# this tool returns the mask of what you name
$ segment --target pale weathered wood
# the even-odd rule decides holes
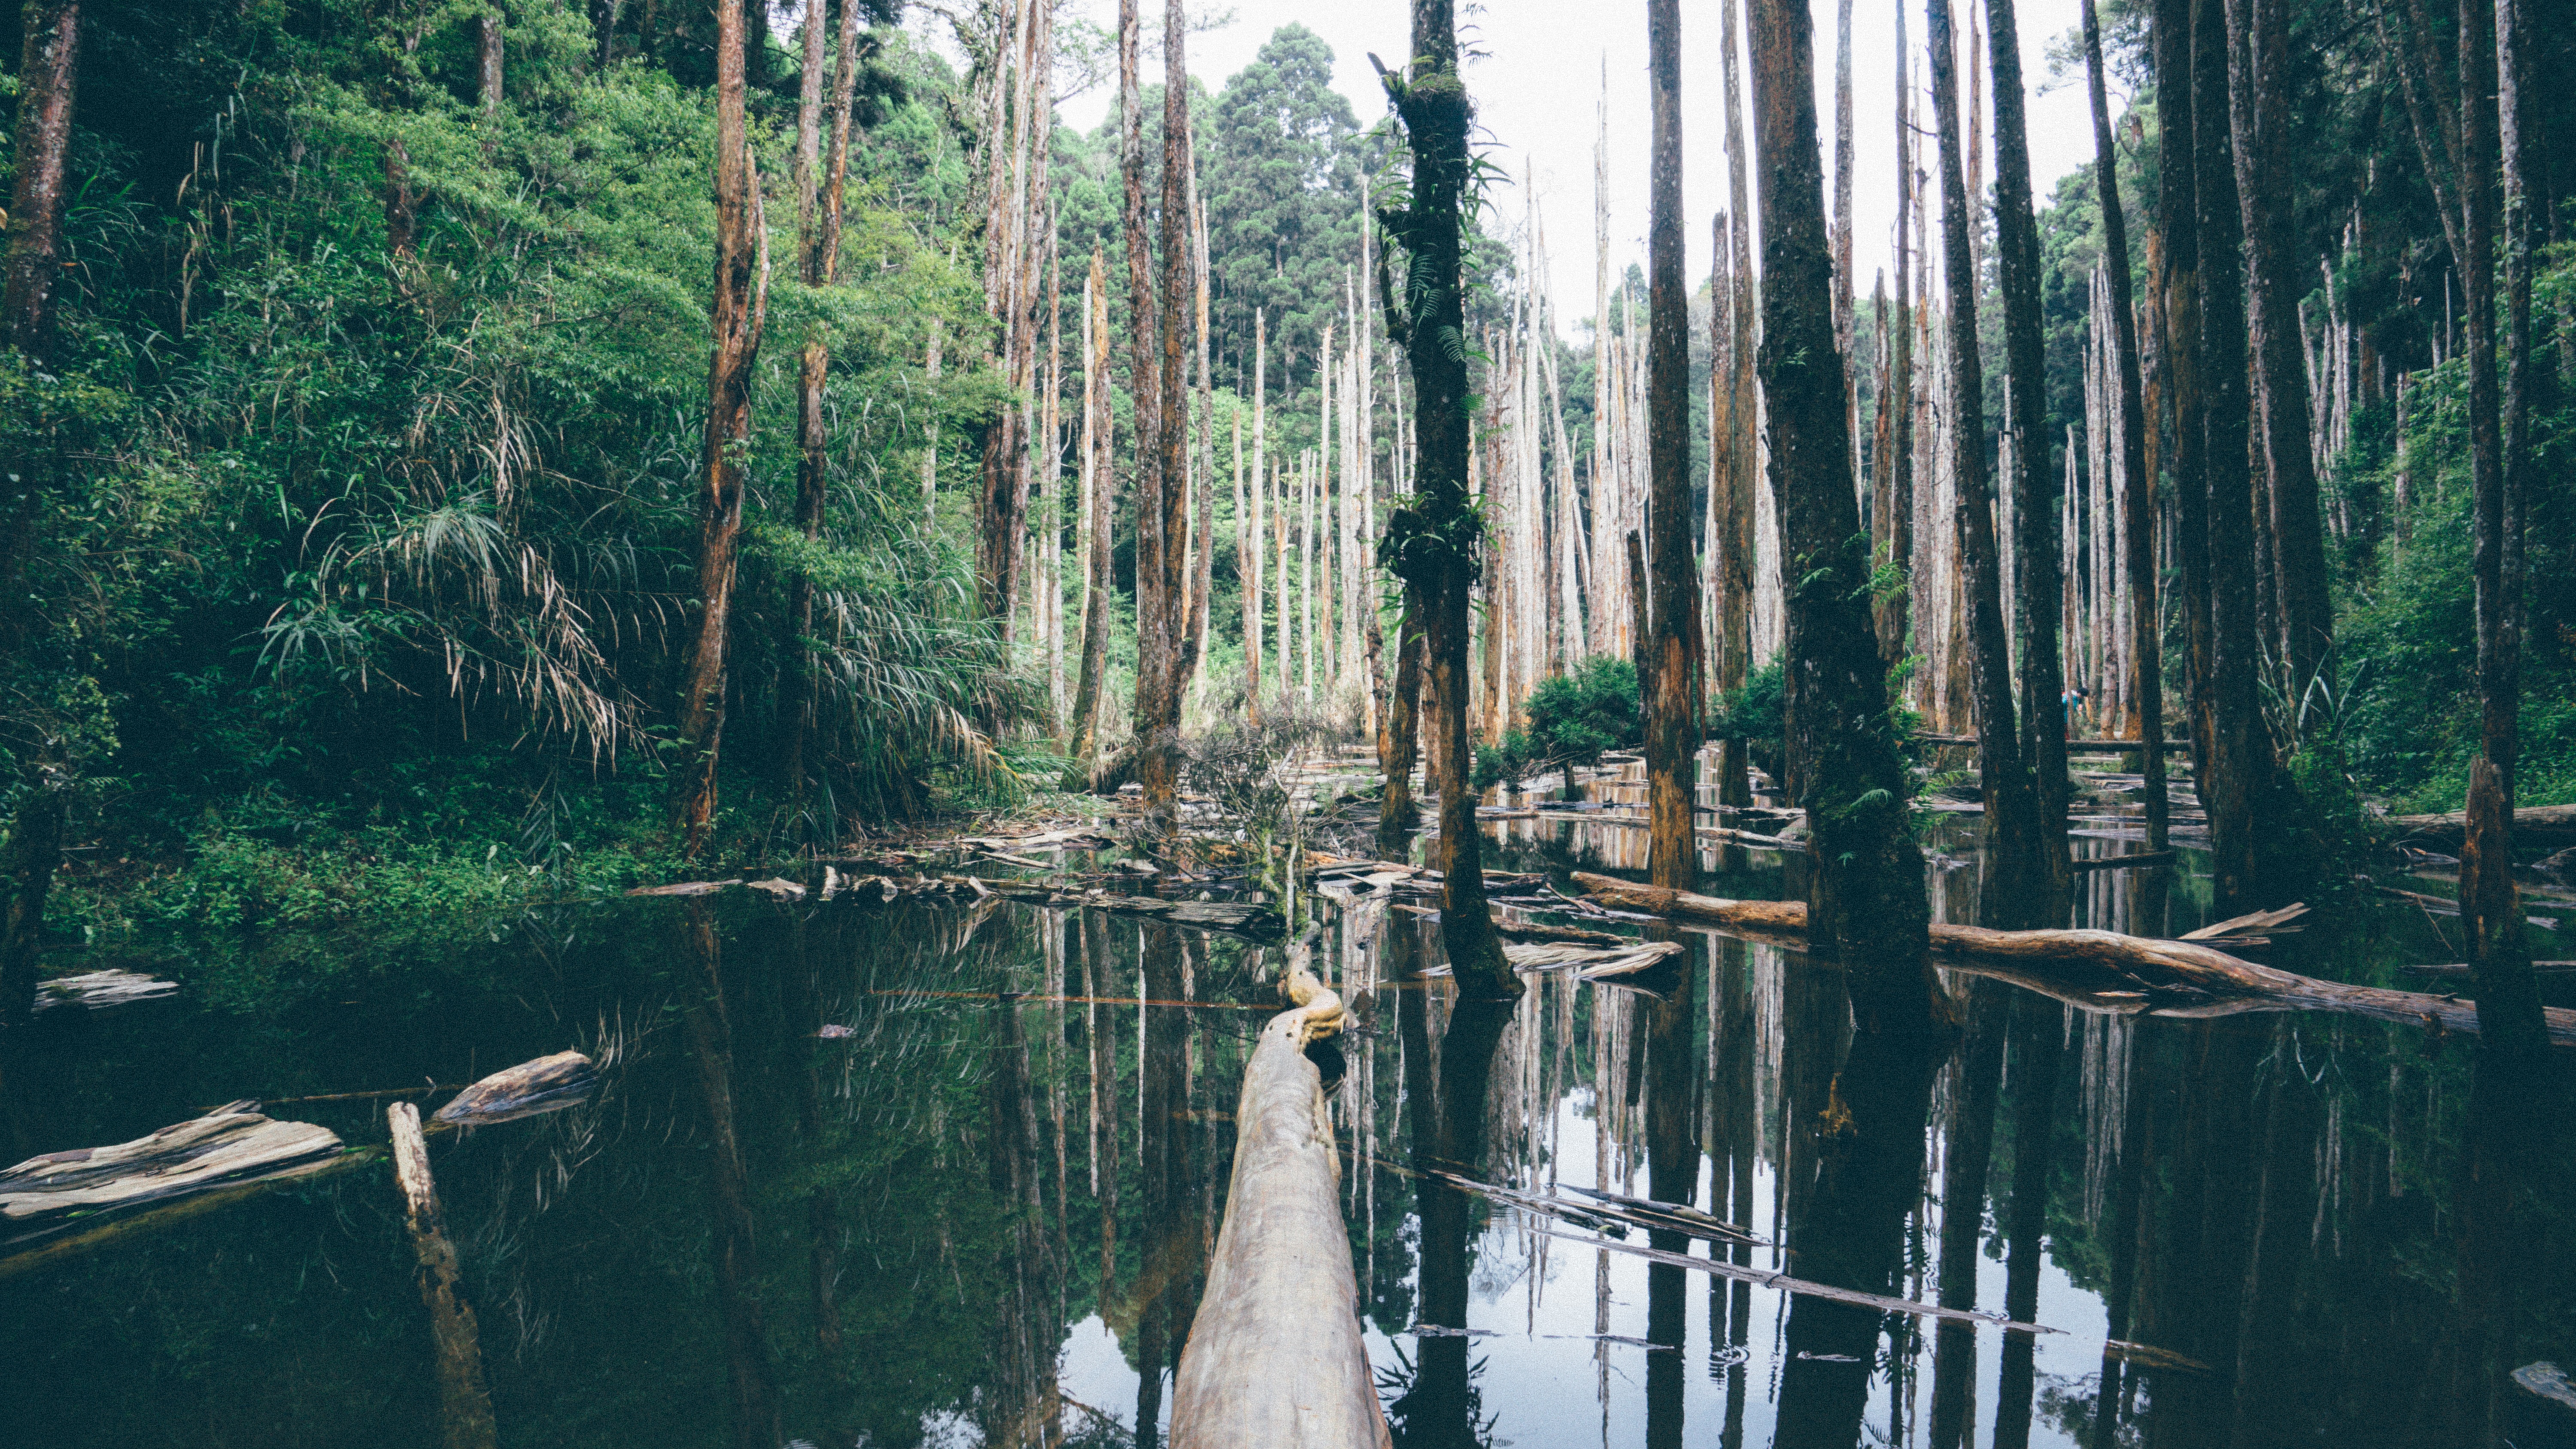
[[[90,1009],[102,1009],[176,994],[177,984],[129,971],[112,969],[53,978],[40,983],[32,1008],[38,1013],[62,1005],[77,1005]]]
[[[2576,843],[2576,805],[2524,807],[2513,811],[2513,840],[2516,845]],[[2408,839],[2436,839],[2456,842],[2464,839],[2466,816],[2465,812],[2391,817],[2390,822]]]
[[[419,1264],[418,1281],[424,1303],[431,1313],[441,1401],[442,1441],[447,1449],[490,1449],[498,1442],[493,1413],[483,1374],[476,1317],[461,1288],[458,1256],[446,1234],[417,1109],[409,1102],[395,1102],[387,1110],[397,1184],[404,1199],[406,1225]]]
[[[462,1091],[436,1114],[438,1122],[475,1127],[569,1107],[586,1096],[598,1082],[594,1065],[585,1054],[570,1050],[532,1060],[484,1077]]]
[[[254,1111],[255,1104],[245,1100],[125,1143],[43,1154],[0,1172],[0,1222],[12,1228],[170,1199],[275,1173],[340,1149],[340,1139],[327,1129],[312,1124],[275,1121]]]
[[[1342,1001],[1311,972],[1311,934],[1291,944],[1285,986],[1294,1006],[1265,1025],[1246,1070],[1237,1108],[1238,1136],[1224,1220],[1175,1380],[1170,1443],[1174,1449],[1229,1449],[1247,1445],[1356,1449],[1390,1445],[1361,1331],[1348,1236],[1338,1203],[1339,1160],[1320,1071],[1303,1051],[1310,1042],[1337,1032],[1347,1023]]]
[[[2330,1011],[2422,1026],[2443,1032],[2477,1032],[2475,1003],[2457,998],[2324,981],[2259,965],[2194,942],[2152,939],[2096,930],[2002,931],[1935,921],[1929,931],[1935,952],[2016,967],[2028,984],[2047,980],[2060,1000],[2069,988],[2081,994],[2099,987],[2190,994],[2192,1002],[2150,1002],[2144,1009],[2160,1015],[2212,1015],[2267,1008]],[[1805,908],[1802,902],[1743,902],[1669,891],[1579,871],[1574,881],[1601,902],[1651,914],[1777,934],[1804,934]],[[2545,1013],[2548,1037],[2553,1045],[2576,1046],[2576,1010],[2549,1008]]]

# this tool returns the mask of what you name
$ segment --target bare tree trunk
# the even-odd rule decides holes
[[[479,17],[477,55],[478,98],[480,109],[488,116],[497,114],[503,102],[504,46],[504,18],[496,6]]]
[[[1189,282],[1195,322],[1198,408],[1193,474],[1195,502],[1191,557],[1182,565],[1190,578],[1188,625],[1179,691],[1197,698],[1212,606],[1213,539],[1215,534],[1213,425],[1214,413],[1210,347],[1208,246],[1204,210],[1197,194],[1194,136],[1185,128],[1187,193]]]
[[[1266,443],[1266,310],[1256,308],[1256,349],[1254,370],[1253,439],[1250,514],[1238,514],[1238,529],[1248,526],[1247,569],[1242,573],[1246,700],[1250,720],[1257,725],[1261,722],[1260,699],[1263,682],[1263,621],[1265,593],[1267,464]]]
[[[1653,100],[1652,202],[1649,241],[1649,420],[1650,454],[1649,535],[1652,547],[1652,601],[1644,735],[1651,823],[1650,868],[1653,884],[1684,890],[1696,883],[1698,854],[1695,832],[1697,754],[1702,736],[1704,650],[1694,549],[1689,451],[1688,300],[1683,278],[1680,0],[1648,0],[1649,69]]]
[[[2159,181],[2158,229],[2163,259],[2164,362],[2170,376],[2174,432],[2172,475],[2175,481],[2173,550],[2185,635],[2185,693],[2193,747],[2195,792],[2211,778],[2214,637],[2211,624],[2206,485],[2207,404],[2202,390],[2197,168],[2193,105],[2192,0],[2157,0],[2154,22],[2155,71],[2159,114]]]
[[[2532,95],[2535,41],[2528,0],[2461,0],[2463,186],[2473,491],[2473,555],[2481,722],[2479,755],[2472,765],[2459,897],[2475,977],[2481,1032],[2492,1048],[2520,1067],[2537,1063],[2546,1053],[2545,1032],[2512,872],[2511,833],[2517,783],[2525,512],[2532,462],[2530,441],[2533,379],[2531,305],[2535,236],[2542,217],[2531,176],[2538,163],[2539,100]],[[2499,401],[2492,249],[2498,199],[2490,178],[2503,172],[2507,387]],[[2482,97],[2498,94],[2499,110],[2490,113]]]
[[[1092,789],[1098,749],[1098,724],[1115,587],[1112,540],[1115,488],[1114,484],[1107,279],[1104,256],[1095,248],[1084,287],[1084,529],[1086,578],[1082,651],[1068,742],[1069,763],[1064,789]]]
[[[1485,898],[1467,739],[1469,596],[1478,572],[1479,539],[1467,495],[1470,431],[1467,365],[1457,340],[1465,335],[1462,224],[1470,166],[1468,139],[1473,109],[1460,75],[1453,0],[1412,0],[1412,55],[1396,102],[1412,157],[1411,206],[1381,218],[1388,232],[1414,255],[1405,317],[1390,320],[1390,335],[1402,337],[1415,385],[1418,506],[1391,519],[1387,547],[1391,565],[1423,603],[1426,661],[1432,693],[1432,763],[1440,785],[1443,874],[1440,927],[1461,992],[1478,997],[1518,997],[1523,987],[1504,961]]]
[[[804,33],[796,173],[799,210],[799,278],[808,289],[821,289],[835,282],[847,153],[848,117],[856,77],[855,7],[845,6],[840,37],[841,53],[827,107],[823,76],[825,7],[823,0],[809,0]],[[808,540],[819,538],[828,489],[823,403],[829,368],[829,350],[818,331],[809,331],[800,354],[796,523]],[[811,577],[800,573],[791,586],[786,657],[793,661],[788,704],[793,716],[781,762],[781,775],[791,799],[802,800],[817,721],[819,684],[810,650],[802,641],[812,638],[815,592]],[[829,168],[821,162],[822,130],[827,114],[832,127]]]
[[[1891,592],[1878,611],[1880,652],[1891,670],[1904,658],[1912,629],[1914,472],[1912,237],[1910,227],[1915,179],[1913,118],[1904,4],[1896,5],[1896,91],[1895,110],[1899,178],[1894,261],[1896,284],[1893,317],[1881,316],[1882,329],[1892,329],[1889,377],[1890,449],[1879,465],[1888,478],[1889,516],[1883,538],[1889,562],[1909,573],[1905,586]]]
[[[2208,499],[2207,542],[2212,648],[2209,700],[2211,750],[2207,775],[2196,782],[2213,837],[2214,898],[2224,906],[2250,899],[2257,892],[2254,832],[2258,793],[2270,762],[2255,691],[2260,666],[2248,428],[2250,403],[2243,302],[2240,211],[2233,170],[2223,10],[2220,0],[2194,0],[2192,81],[2201,296],[2201,382],[2206,391],[2204,467]]]
[[[753,370],[765,316],[768,270],[760,190],[746,132],[744,93],[744,38],[740,6],[718,6],[717,81],[717,259],[711,314],[712,345],[709,372],[709,411],[701,466],[700,529],[697,586],[701,604],[680,702],[680,759],[672,777],[674,824],[682,835],[684,856],[694,858],[707,841],[717,803],[717,774],[728,684],[728,636],[742,522],[744,471],[741,455],[749,440]]]
[[[1728,420],[1724,467],[1727,495],[1722,510],[1721,538],[1711,540],[1718,562],[1718,689],[1731,693],[1743,689],[1753,668],[1751,620],[1755,584],[1756,480],[1753,475],[1759,402],[1754,385],[1755,296],[1748,237],[1752,212],[1739,66],[1739,18],[1736,0],[1726,0],[1722,12],[1721,65],[1729,191],[1725,247],[1729,288],[1724,308],[1729,321],[1725,412]],[[1721,740],[1717,765],[1720,804],[1741,807],[1751,805],[1749,742],[1732,727]]]
[[[2117,177],[2117,155],[2107,103],[2099,24],[2093,0],[2082,0],[2082,19],[2096,148],[2096,187],[2103,218],[2104,252],[2116,357],[2122,474],[2120,504],[2124,514],[2132,701],[2139,720],[2149,851],[2166,849],[2168,806],[2163,731],[2163,699],[2154,484],[2147,456],[2152,430],[2145,404],[2126,226]]]
[[[2233,160],[2245,238],[2245,275],[2253,358],[2259,372],[2264,452],[2269,474],[2269,518],[2280,633],[2293,728],[2331,645],[2332,624],[2304,359],[2295,309],[2307,290],[2294,271],[2289,209],[2292,179],[2281,151],[2288,124],[2284,53],[2290,44],[2284,0],[2227,0]]]
[[[2062,925],[2072,901],[2066,820],[2069,798],[2058,630],[2049,603],[2059,591],[2059,558],[2050,535],[2046,488],[2048,441],[2041,299],[2042,268],[2029,165],[2016,15],[2013,0],[1987,0],[1994,97],[1997,227],[2012,429],[2010,485],[2015,517],[2016,626],[2021,677],[2023,755],[2035,783],[2032,889],[2043,893],[2026,907],[2035,925]]]
[[[1831,280],[1818,149],[1810,11],[1792,0],[1753,0],[1749,29],[1760,166],[1764,261],[1761,371],[1784,558],[1798,560],[1795,580],[1784,576],[1787,744],[1815,837],[1809,882],[1810,918],[1844,961],[1855,1011],[1864,1027],[1904,1032],[1947,1023],[1949,1007],[1928,958],[1928,912],[1920,853],[1907,827],[1905,772],[1886,707],[1885,678],[1861,585],[1871,567],[1853,492],[1846,386],[1832,338]]]
[[[1971,244],[1968,194],[1962,181],[1958,90],[1949,0],[1929,0],[1927,20],[1939,154],[1951,373],[1950,438],[1957,513],[1953,524],[1963,568],[1970,629],[1974,717],[1980,741],[1980,775],[1986,811],[1986,848],[1994,864],[1986,874],[1982,918],[2026,926],[2049,921],[2036,792],[2017,738],[1992,497],[1983,448],[1983,377],[1978,342],[1977,273]],[[2054,587],[2042,605],[2054,604]]]
[[[397,1101],[387,1108],[393,1163],[404,1203],[405,1221],[418,1264],[418,1286],[431,1315],[440,1391],[442,1442],[446,1449],[487,1449],[497,1443],[497,1432],[483,1370],[476,1314],[463,1295],[458,1254],[444,1227],[443,1212],[432,1176],[416,1105]]]
[[[1157,417],[1150,442],[1155,462],[1139,497],[1138,575],[1155,575],[1150,604],[1139,583],[1139,653],[1136,719],[1139,779],[1158,829],[1171,829],[1177,784],[1181,695],[1188,674],[1187,401],[1185,360],[1192,296],[1186,192],[1188,86],[1185,59],[1186,18],[1178,0],[1167,0],[1164,33],[1165,86],[1160,229],[1162,280],[1159,317],[1160,369],[1152,398],[1138,398],[1140,413],[1149,402]],[[1141,173],[1130,197],[1141,207]]]
[[[1381,836],[1390,840],[1413,829],[1419,813],[1410,782],[1419,759],[1419,702],[1424,663],[1425,634],[1423,616],[1409,585],[1398,629],[1397,663],[1379,740],[1381,769],[1385,782],[1381,797]]]
[[[1121,219],[1129,282],[1129,381],[1136,438],[1134,500],[1137,687],[1132,724],[1140,768],[1170,685],[1170,667],[1175,651],[1163,559],[1166,549],[1162,439],[1160,315],[1154,288],[1154,257],[1145,227],[1145,180],[1141,109],[1138,0],[1121,0],[1119,15],[1122,206]]]

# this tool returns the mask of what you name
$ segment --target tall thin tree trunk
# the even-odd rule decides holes
[[[2010,486],[2015,520],[2016,627],[2021,677],[2023,759],[2035,778],[2036,874],[2031,888],[2045,892],[2027,907],[2032,925],[2062,926],[2072,899],[2066,819],[2069,797],[2058,632],[2049,602],[2059,590],[2059,559],[2050,536],[2046,490],[2048,437],[2041,299],[2042,269],[2027,146],[2017,21],[2013,0],[1987,0],[1994,101],[1997,228],[2012,430]]]
[[[1154,257],[1145,227],[1145,181],[1141,105],[1139,0],[1122,0],[1119,11],[1122,225],[1129,281],[1130,386],[1135,432],[1134,518],[1137,674],[1133,722],[1135,759],[1141,775],[1147,754],[1160,755],[1154,730],[1164,714],[1176,644],[1171,630],[1176,603],[1166,593],[1166,489],[1163,475],[1161,319],[1154,286]],[[1154,767],[1166,802],[1171,782],[1159,762]]]
[[[811,290],[829,286],[835,281],[847,152],[848,115],[855,83],[855,8],[844,6],[840,58],[827,104],[823,78],[825,6],[822,0],[809,0],[805,26],[795,178],[799,196],[799,280]],[[820,536],[828,487],[823,403],[829,368],[829,350],[819,331],[809,331],[799,355],[797,525],[809,541]],[[817,722],[819,683],[810,650],[802,641],[812,638],[815,592],[811,577],[799,572],[791,586],[786,657],[794,662],[789,707],[793,713],[779,772],[792,799],[802,799]],[[832,127],[829,168],[822,163],[822,130],[827,114]]]
[[[2158,232],[2162,255],[2163,356],[2170,383],[2173,429],[2174,525],[2172,547],[2185,636],[2184,677],[2196,792],[2211,778],[2214,635],[2211,628],[2206,486],[2207,406],[2200,381],[2201,351],[2199,251],[2191,0],[2156,0],[2153,36],[2159,129],[2159,179]]]
[[[1657,886],[1685,890],[1696,886],[1698,854],[1695,833],[1697,754],[1701,738],[1703,658],[1690,477],[1688,300],[1683,278],[1680,0],[1648,0],[1648,19],[1653,120],[1649,249],[1649,529],[1653,588],[1644,738],[1649,790],[1651,879]]]
[[[1898,190],[1894,256],[1896,283],[1893,317],[1881,316],[1882,329],[1892,329],[1889,382],[1891,424],[1890,450],[1879,466],[1888,476],[1889,519],[1884,535],[1888,561],[1910,574],[1904,587],[1891,591],[1877,613],[1881,654],[1891,669],[1905,656],[1913,626],[1911,604],[1914,500],[1913,309],[1911,250],[1914,244],[1910,226],[1915,182],[1913,118],[1904,4],[1895,5],[1896,51],[1895,119],[1897,132]]]
[[[1084,289],[1084,474],[1086,481],[1084,515],[1086,579],[1082,651],[1068,741],[1069,766],[1064,787],[1069,790],[1092,789],[1098,754],[1098,727],[1115,585],[1112,537],[1115,491],[1113,465],[1108,288],[1104,255],[1095,247]]]
[[[2214,898],[2224,907],[2248,900],[2257,890],[2254,834],[2258,790],[2269,763],[2269,743],[2263,737],[2256,692],[2260,655],[2254,581],[2256,568],[2249,451],[2249,379],[2243,302],[2240,211],[2233,168],[2222,0],[2194,0],[2192,70],[2200,280],[2201,382],[2206,391],[2204,468],[2208,501],[2207,554],[2212,639],[2209,731],[2212,746],[2207,777],[2196,781],[2213,837]]]
[[[1466,359],[1456,340],[1465,336],[1462,231],[1471,163],[1467,144],[1474,111],[1460,75],[1453,0],[1412,0],[1411,55],[1397,104],[1413,159],[1411,207],[1388,220],[1395,236],[1414,256],[1408,310],[1400,331],[1415,385],[1418,508],[1391,520],[1388,546],[1394,570],[1423,600],[1426,663],[1431,687],[1433,767],[1440,784],[1442,852],[1445,858],[1441,903],[1442,937],[1461,992],[1480,997],[1517,997],[1523,989],[1502,955],[1485,896],[1467,740],[1469,597],[1478,573],[1479,542],[1467,495],[1470,428]]]
[[[1263,617],[1265,596],[1267,463],[1266,444],[1266,310],[1257,308],[1252,437],[1253,449],[1249,515],[1238,515],[1238,528],[1248,523],[1248,569],[1242,576],[1246,692],[1249,717],[1257,725],[1261,722],[1260,697],[1263,684]]]
[[[2254,364],[2259,371],[2262,436],[2269,477],[2268,508],[2282,652],[2293,728],[2331,645],[2332,624],[2303,348],[2298,332],[2297,305],[2310,289],[2297,279],[2288,211],[2293,183],[2284,154],[2288,117],[2285,68],[2289,43],[2285,0],[2227,0],[2233,158],[2245,240],[2245,280]]]
[[[1722,9],[1721,62],[1729,193],[1725,246],[1730,287],[1725,309],[1729,322],[1726,414],[1729,421],[1725,469],[1727,495],[1722,508],[1722,538],[1712,540],[1712,553],[1718,558],[1719,620],[1717,688],[1730,694],[1743,689],[1753,668],[1752,610],[1755,587],[1755,545],[1758,483],[1753,474],[1759,401],[1754,384],[1755,297],[1749,241],[1752,210],[1739,64],[1739,15],[1736,0],[1726,0]],[[1720,805],[1742,807],[1751,805],[1749,742],[1738,728],[1729,728],[1721,740],[1717,765]]]
[[[2545,1035],[2512,870],[2511,837],[2516,785],[2526,495],[2531,471],[2532,345],[2531,303],[2535,236],[2542,210],[2531,181],[2538,162],[2538,99],[2532,95],[2535,39],[2528,0],[2460,0],[2463,190],[2473,484],[2473,554],[2481,724],[2479,754],[2472,766],[2459,896],[2476,982],[2481,1034],[2489,1050],[2520,1068],[2546,1057]],[[2507,385],[2499,401],[2492,248],[2497,222],[2497,196],[2491,179],[2502,169]],[[2500,99],[2493,113],[2483,101],[2489,93]]]
[[[1983,448],[1983,375],[1978,343],[1977,273],[1971,244],[1970,199],[1962,181],[1958,86],[1949,0],[1929,0],[1927,19],[1938,142],[1950,350],[1950,434],[1956,506],[1954,529],[1963,571],[1970,626],[1972,692],[1989,857],[1982,919],[2020,926],[2041,924],[2047,917],[2037,794],[2017,738],[1992,497]]]
[[[479,17],[477,43],[477,79],[479,108],[488,116],[497,115],[503,102],[504,48],[504,17],[495,5]]]
[[[2132,702],[2146,747],[2142,752],[2148,851],[2165,849],[2169,815],[2163,735],[2163,697],[2154,482],[2148,459],[2152,425],[2145,406],[2126,224],[2117,177],[2117,157],[2107,100],[2099,24],[2093,0],[2081,0],[2088,82],[2096,145],[2096,187],[2103,218],[2104,253],[2116,356],[2122,473],[2120,503],[2124,515]]]
[[[680,699],[680,759],[672,777],[674,822],[688,858],[701,852],[712,826],[717,800],[717,774],[728,684],[728,635],[742,521],[744,474],[742,455],[749,438],[753,370],[765,316],[768,268],[759,182],[747,138],[744,93],[744,38],[740,6],[718,6],[717,77],[717,254],[712,304],[708,418],[702,459],[697,587],[701,604]]]
[[[1853,491],[1846,386],[1832,337],[1831,264],[1825,228],[1809,8],[1799,0],[1752,0],[1749,32],[1760,165],[1764,256],[1761,374],[1784,562],[1787,742],[1814,841],[1809,881],[1811,933],[1833,944],[1845,965],[1855,1011],[1865,1028],[1908,1031],[1948,1022],[1947,1000],[1929,963],[1922,858],[1906,823],[1904,768],[1886,706],[1886,682],[1861,585],[1871,570]]]

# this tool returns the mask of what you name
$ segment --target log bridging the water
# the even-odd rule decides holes
[[[496,1426],[482,1368],[477,1320],[461,1289],[458,1256],[446,1233],[417,1109],[409,1102],[394,1102],[387,1109],[396,1179],[404,1201],[405,1221],[419,1265],[418,1280],[422,1298],[431,1315],[441,1402],[442,1442],[446,1449],[491,1449],[497,1442]]]
[[[2137,937],[2096,930],[2002,931],[1935,921],[1929,933],[1933,950],[2086,1009],[2177,1016],[2210,1016],[2262,1010],[2321,1010],[2416,1025],[2447,1034],[2478,1031],[2475,1003],[2458,998],[2325,981],[2258,965],[2195,942]],[[1804,935],[1804,903],[1735,901],[1666,890],[1579,871],[1572,878],[1594,899],[1623,909],[1772,935]],[[2576,1010],[2547,1008],[2548,1039],[2556,1046],[2576,1046]]]
[[[1358,1318],[1356,1279],[1338,1197],[1339,1163],[1320,1072],[1303,1049],[1347,1023],[1342,1001],[1310,971],[1308,940],[1292,942],[1286,988],[1294,1006],[1265,1025],[1246,1070],[1237,1109],[1238,1134],[1225,1217],[1175,1381],[1170,1442],[1174,1449],[1226,1449],[1240,1445],[1357,1449],[1390,1444]]]
[[[2576,805],[2554,805],[2518,808],[2513,812],[2512,837],[2514,845],[2576,844]],[[2465,837],[2466,812],[2389,817],[2389,824],[2400,830],[2402,839],[2461,842]]]

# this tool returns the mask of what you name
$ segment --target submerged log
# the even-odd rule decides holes
[[[2142,1011],[2169,1016],[2210,1016],[2252,1010],[2308,1009],[2344,1013],[2462,1033],[2478,1031],[2475,1003],[2457,998],[2324,981],[2259,965],[2195,942],[2144,938],[2094,930],[2005,931],[1938,922],[1930,926],[1931,945],[1946,955],[2010,968],[2014,978],[2085,1009]],[[1802,934],[1806,924],[1802,902],[1738,902],[1651,887],[1579,871],[1574,881],[1603,902],[1658,915],[1780,934]],[[2576,1010],[2547,1008],[2548,1035],[2554,1045],[2576,1046]],[[2146,992],[2143,1003],[2119,992]],[[2087,1000],[2125,1003],[2087,1005]]]
[[[1320,1072],[1303,1049],[1345,1025],[1343,1003],[1311,972],[1309,940],[1293,942],[1285,985],[1295,1006],[1265,1025],[1246,1070],[1237,1108],[1237,1145],[1223,1223],[1175,1380],[1170,1442],[1174,1449],[1229,1449],[1235,1445],[1361,1449],[1390,1444],[1356,1310],[1358,1298],[1349,1240],[1338,1202],[1339,1161]]]
[[[258,1113],[253,1102],[241,1101],[126,1143],[43,1154],[0,1172],[0,1223],[13,1233],[4,1241],[14,1244],[45,1236],[98,1213],[132,1208],[295,1171],[339,1152],[341,1140],[326,1128],[306,1123],[276,1121]]]
[[[2522,807],[2513,811],[2513,842],[2516,846],[2546,844],[2559,845],[2576,844],[2576,805]],[[2466,812],[2389,817],[2389,823],[2398,830],[2400,839],[2460,842],[2465,837]]]
[[[76,1005],[89,1009],[101,1009],[170,996],[177,992],[178,984],[127,971],[114,969],[54,978],[40,983],[32,1010],[42,1012],[58,1006]]]
[[[417,1109],[408,1102],[395,1102],[387,1107],[396,1179],[404,1200],[405,1221],[419,1266],[418,1281],[424,1304],[431,1312],[441,1403],[442,1441],[446,1449],[491,1449],[497,1442],[495,1421],[483,1373],[476,1316],[461,1292],[458,1256],[446,1234]]]
[[[437,1121],[460,1126],[485,1125],[567,1108],[587,1096],[599,1080],[591,1059],[578,1051],[566,1051],[523,1063],[483,1078],[462,1091],[436,1114]]]

